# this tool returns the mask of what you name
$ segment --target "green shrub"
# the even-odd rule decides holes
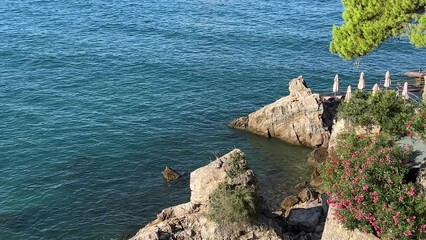
[[[379,125],[383,132],[399,137],[404,136],[406,132],[406,128],[405,123],[414,115],[414,109],[412,105],[404,102],[403,98],[397,95],[395,91],[391,90],[387,91],[380,91],[374,94],[358,91],[354,92],[349,102],[344,102],[339,105],[338,117],[348,120],[356,126],[366,126]]]
[[[231,168],[229,169],[227,173],[227,177],[232,179],[243,173],[247,170],[244,158],[244,154],[241,152],[235,152],[231,157]]]
[[[323,183],[328,190],[329,203],[337,209],[336,214],[337,219],[347,228],[352,230],[356,228],[364,232],[372,233],[383,239],[426,239],[426,200],[420,189],[415,184],[403,182],[405,175],[408,171],[406,161],[411,150],[398,147],[387,135],[381,135],[374,138],[359,136],[352,132],[344,132],[339,137],[337,143],[326,162],[321,168]]]
[[[217,222],[223,221],[230,222],[248,222],[256,212],[256,208],[255,199],[252,192],[248,189],[239,187],[232,189],[230,185],[223,181],[213,193],[211,197],[211,201],[209,206],[209,210],[208,214],[210,219]]]
[[[372,117],[367,114],[369,105],[368,100],[369,95],[367,92],[359,91],[355,91],[352,96],[349,102],[343,102],[339,105],[338,114],[338,118],[343,118],[347,120],[356,125],[366,126],[370,125],[374,123]]]
[[[423,104],[422,107],[410,120],[406,122],[407,130],[407,135],[409,136],[413,136],[411,135],[416,134],[424,140],[426,141],[426,104]]]

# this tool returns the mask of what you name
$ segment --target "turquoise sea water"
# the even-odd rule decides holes
[[[342,7],[339,1],[323,0],[255,1],[251,0],[131,1],[2,0],[0,7],[0,239],[118,239],[125,234],[132,234],[154,218],[159,209],[189,200],[189,172],[235,147],[243,150],[262,183],[262,191],[269,196],[281,196],[291,191],[295,183],[306,178],[309,173],[305,157],[309,150],[226,128],[227,123],[287,94],[287,82],[301,73],[316,92],[330,92],[334,74],[340,73],[341,85],[356,84],[359,72],[365,71],[368,87],[380,79],[388,69],[396,76],[404,71],[425,65],[426,50],[415,50],[406,40],[388,42],[363,60],[359,68],[328,53],[331,25],[340,22]],[[177,183],[165,184],[160,173],[167,164],[184,173],[184,178]]]

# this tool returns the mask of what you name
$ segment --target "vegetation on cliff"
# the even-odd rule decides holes
[[[208,214],[210,219],[216,222],[249,222],[256,213],[256,199],[252,190],[248,186],[240,185],[231,185],[229,182],[243,174],[244,174],[247,169],[245,164],[243,152],[233,153],[230,168],[227,172],[227,179],[218,185],[218,186],[213,192],[210,198],[210,202]]]
[[[425,141],[426,141],[426,104],[423,104],[422,107],[416,113],[413,117],[406,122],[407,132],[408,135],[411,136],[414,134],[418,135],[420,137]]]
[[[401,37],[408,36],[412,44],[417,47],[426,47],[426,0],[401,0],[397,1],[379,0],[360,1],[348,0],[342,0],[344,8],[343,16],[344,24],[340,26],[334,26],[332,32],[332,40],[330,44],[330,51],[337,54],[344,59],[351,59],[363,56],[369,53],[381,45],[383,42],[392,37]]]
[[[248,222],[251,218],[256,212],[255,200],[251,191],[246,188],[238,187],[233,189],[230,185],[223,181],[213,193],[211,197],[211,203],[209,207],[209,215],[210,219],[216,222],[224,221],[231,222]]]
[[[406,135],[407,127],[403,124],[410,120],[414,114],[414,106],[408,103],[405,103],[402,97],[398,96],[394,90],[389,90],[387,91],[379,91],[374,94],[361,91],[355,91],[349,102],[343,102],[339,105],[338,114],[338,118],[342,118],[350,122],[356,126],[364,126],[371,127],[374,125],[380,126],[382,131],[388,134],[391,134],[396,137],[400,137]]]
[[[329,191],[330,203],[337,208],[337,218],[343,223],[345,227],[352,230],[356,228],[362,231],[374,234],[382,239],[426,239],[426,200],[417,185],[404,181],[405,174],[408,172],[407,159],[410,149],[403,149],[399,147],[386,135],[380,135],[373,138],[358,135],[353,132],[345,132],[340,135],[337,143],[326,162],[322,167],[322,178],[326,187]]]

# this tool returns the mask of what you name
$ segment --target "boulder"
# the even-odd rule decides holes
[[[305,202],[319,198],[318,197],[318,193],[312,189],[308,188],[303,188],[298,194],[298,196],[301,202]]]
[[[313,94],[306,84],[302,76],[301,76],[290,81],[289,86],[290,95],[282,98],[273,103],[263,107],[247,116],[237,119],[230,123],[230,127],[247,131],[267,137],[273,137],[278,138],[292,144],[312,147],[323,146],[327,146],[330,134],[327,128],[323,123],[322,117],[324,110],[323,105],[318,94]]]
[[[200,205],[191,204],[193,203],[189,202],[187,203],[181,204],[176,206],[167,208],[162,210],[158,215],[157,213],[157,220],[162,221],[173,218],[182,216],[186,214],[198,212],[199,208]]]
[[[293,206],[299,202],[299,198],[296,196],[290,195],[292,196],[289,196],[285,198],[284,199],[281,203],[281,205],[280,203],[281,209],[287,210],[289,208]]]
[[[311,175],[310,187],[311,185],[314,188],[319,189],[323,184],[323,182],[321,178],[320,171],[319,172],[318,168],[315,168]]]
[[[326,148],[315,148],[308,156],[308,164],[316,168],[317,167],[327,159],[328,155],[328,149]]]
[[[293,231],[298,231],[315,232],[315,230],[319,223],[322,215],[322,209],[321,205],[316,207],[308,208],[292,208],[289,213],[287,221],[288,225],[288,228]]]
[[[165,180],[169,182],[170,181],[174,181],[180,178],[181,176],[182,175],[173,169],[167,166],[166,167],[162,173]]]

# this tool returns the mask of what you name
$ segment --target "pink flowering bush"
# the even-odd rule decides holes
[[[353,132],[345,132],[339,136],[338,142],[331,152],[329,157],[321,169],[321,175],[329,196],[329,203],[337,209],[335,217],[347,228],[352,230],[356,228],[364,232],[371,233],[383,239],[426,239],[426,199],[415,184],[405,182],[404,178],[409,169],[406,165],[408,156],[411,150],[398,147],[389,137],[382,135],[373,138],[357,135]]]
[[[409,136],[413,136],[413,134],[416,134],[426,141],[426,104],[423,104],[422,108],[411,118],[411,120],[406,122],[407,131],[407,135]]]

